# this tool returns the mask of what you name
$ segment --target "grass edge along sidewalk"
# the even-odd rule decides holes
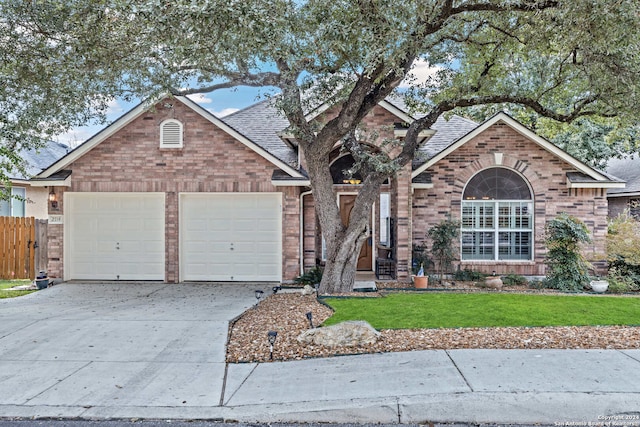
[[[22,296],[33,292],[36,290],[10,290],[10,288],[21,285],[26,285],[34,281],[28,280],[0,280],[0,299],[7,298],[12,298]]]
[[[465,328],[470,327],[521,327],[621,325],[640,326],[640,298],[630,297],[578,295],[534,295],[478,293],[451,294],[445,293],[427,293],[417,295],[413,294],[393,294],[380,298],[338,298],[326,297],[322,300],[336,311],[324,324],[329,325],[348,320],[365,320],[377,329]]]

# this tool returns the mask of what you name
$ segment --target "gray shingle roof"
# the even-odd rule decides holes
[[[607,192],[608,195],[624,196],[626,194],[640,193],[640,156],[636,156],[634,157],[619,159],[609,159],[608,166],[606,172],[626,182],[626,188],[609,189]]]
[[[45,169],[68,153],[71,149],[67,146],[57,142],[47,142],[45,146],[37,149],[21,150],[20,156],[27,164],[26,170],[29,175],[34,175]],[[14,173],[10,178],[20,180],[29,179],[29,176],[25,177],[18,173]]]
[[[273,155],[288,164],[295,167],[297,166],[297,154],[294,149],[286,144],[278,135],[279,132],[285,129],[289,126],[288,120],[280,114],[273,104],[272,100],[266,100],[219,119],[230,126]]]
[[[276,109],[271,100],[265,100],[222,118],[223,121],[280,159],[291,165],[296,165],[297,157],[295,150],[286,144],[278,134],[289,126],[288,120]],[[439,153],[461,137],[476,128],[479,124],[454,114],[448,121],[440,116],[432,128],[438,131],[420,150],[421,154],[414,163],[414,167],[416,167]],[[408,108],[400,96],[388,97],[387,101],[408,114]],[[420,115],[411,115],[416,118]]]
[[[457,115],[453,115],[448,120],[441,116],[437,120],[432,127],[436,132],[419,150],[419,158],[422,162],[432,158],[447,148],[455,142],[479,126],[479,124]]]

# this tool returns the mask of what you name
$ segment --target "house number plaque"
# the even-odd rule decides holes
[[[48,224],[63,224],[63,215],[49,215],[48,220]]]

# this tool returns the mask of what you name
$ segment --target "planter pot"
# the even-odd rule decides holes
[[[415,288],[420,289],[424,289],[428,288],[428,276],[413,276],[413,279]]]
[[[608,281],[606,280],[592,280],[590,283],[591,288],[594,292],[599,293],[603,293],[607,291],[608,287]]]
[[[487,288],[498,289],[496,290],[501,290],[503,286],[503,283],[500,276],[491,276],[486,278],[485,283]]]
[[[36,285],[39,290],[41,290],[47,288],[49,284],[49,279],[47,278],[43,278],[41,279],[36,279]]]

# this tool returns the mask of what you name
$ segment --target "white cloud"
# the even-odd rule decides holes
[[[199,104],[210,104],[214,101],[209,97],[208,97],[203,94],[191,94],[186,96],[188,97],[188,98],[195,102]]]
[[[399,86],[401,88],[407,88],[411,85],[419,84],[424,82],[430,78],[433,78],[436,74],[441,68],[437,66],[430,66],[426,60],[421,59],[417,59],[414,63],[412,68],[408,75]]]
[[[58,135],[56,141],[67,145],[72,148],[75,148],[84,142],[100,130],[92,127],[82,127],[73,129],[68,132]]]
[[[108,116],[113,115],[121,115],[124,111],[124,109],[120,103],[117,99],[113,99],[108,102],[108,107],[106,113]]]
[[[209,111],[217,117],[223,117],[231,114],[240,110],[237,108],[225,108],[219,111],[215,111],[212,109],[208,109],[208,111]]]

